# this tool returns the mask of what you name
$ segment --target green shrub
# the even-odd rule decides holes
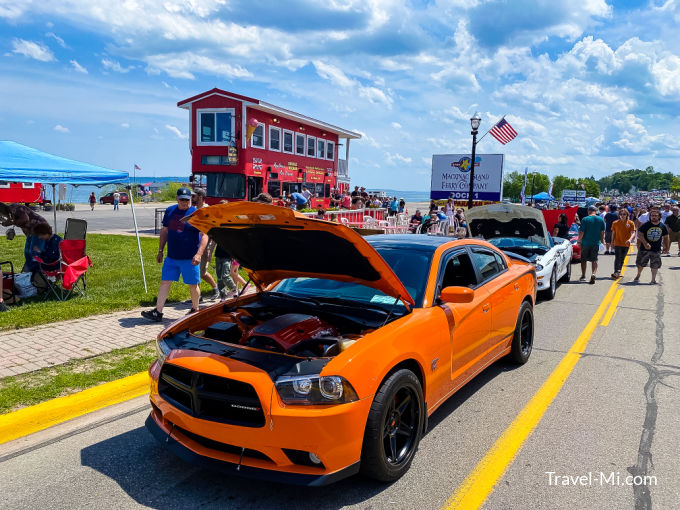
[[[183,186],[181,182],[170,182],[162,189],[158,199],[160,201],[175,201],[178,189]]]

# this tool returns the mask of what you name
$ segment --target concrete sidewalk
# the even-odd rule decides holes
[[[0,333],[0,378],[24,373],[65,363],[73,359],[81,359],[108,352],[119,348],[135,346],[154,339],[162,329],[173,321],[185,315],[190,308],[190,304],[170,304],[164,308],[164,319],[162,323],[151,322],[141,317],[140,313],[144,308],[99,315],[51,324]],[[205,306],[212,303],[206,300]]]

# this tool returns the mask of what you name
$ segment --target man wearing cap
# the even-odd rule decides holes
[[[592,268],[592,273],[589,283],[594,284],[596,280],[596,273],[598,266],[598,260],[599,244],[604,244],[605,228],[605,223],[602,217],[598,215],[598,208],[593,205],[588,207],[588,216],[582,219],[579,231],[578,244],[581,248],[581,266],[582,274],[579,281],[586,281],[587,262],[591,262]]]
[[[190,205],[192,191],[182,186],[177,192],[177,204],[167,208],[163,218],[163,227],[160,234],[157,262],[163,263],[160,287],[158,291],[156,309],[140,312],[143,317],[156,322],[162,321],[164,307],[173,281],[179,281],[180,274],[183,282],[189,286],[192,304],[191,314],[198,310],[200,294],[200,262],[208,243],[208,236],[201,236],[200,230],[181,220],[186,216],[190,215],[197,210]],[[164,260],[164,250],[166,243],[168,247],[167,256]]]
[[[210,285],[212,289],[211,299],[217,300],[221,297],[214,278],[207,270],[209,261],[212,254],[211,250],[206,249],[202,255],[199,272],[202,279]],[[197,209],[201,209],[207,206],[205,202],[206,193],[204,189],[200,188],[197,188],[192,191],[191,206]],[[202,297],[198,299],[202,302]]]

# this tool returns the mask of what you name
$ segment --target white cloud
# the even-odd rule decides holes
[[[183,139],[188,139],[188,135],[181,132],[180,129],[175,126],[167,124],[164,127],[176,135],[178,138]]]
[[[72,65],[73,69],[79,73],[85,74],[89,74],[86,68],[81,65],[75,60],[70,60],[70,64]]]
[[[121,64],[117,61],[105,58],[101,60],[101,62],[105,69],[113,71],[119,73],[127,73],[135,67],[132,65],[128,67],[121,66]]]
[[[391,125],[393,127],[396,129],[401,129],[402,127],[402,125],[400,123],[396,122],[392,122]]]
[[[385,152],[385,159],[388,164],[392,165],[405,164],[409,164],[414,160],[410,157],[404,156],[398,153],[393,154],[389,152]]]
[[[179,53],[153,55],[145,58],[147,65],[147,72],[151,74],[156,74],[163,72],[174,78],[195,79],[194,72],[199,72],[229,78],[245,78],[253,76],[248,70],[239,65],[232,65],[226,62],[227,59],[221,60],[197,54],[193,52],[183,52]]]
[[[52,32],[48,32],[44,35],[47,37],[54,39],[62,48],[66,48],[67,46],[64,40],[63,39]]]
[[[56,60],[52,51],[46,46],[37,42],[16,38],[12,39],[12,46],[13,48],[12,53],[24,55],[26,57],[34,59],[43,62],[48,62]]]
[[[59,124],[58,124],[53,127],[54,131],[65,134],[70,133],[70,130],[66,127],[63,126]]]
[[[121,123],[120,126],[127,129],[128,128],[130,127],[130,124],[128,123]]]

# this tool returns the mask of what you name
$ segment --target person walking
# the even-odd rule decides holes
[[[94,211],[96,200],[95,194],[96,193],[92,192],[91,193],[88,200],[91,208],[91,211]]]
[[[604,214],[605,228],[605,255],[614,254],[614,246],[612,240],[612,226],[615,221],[618,220],[617,206],[615,204],[611,204],[608,212]]]
[[[202,256],[199,270],[201,278],[211,286],[212,290],[211,299],[216,300],[220,298],[220,294],[218,288],[218,286],[213,277],[208,271],[208,267],[211,253],[210,250],[205,250]],[[201,188],[197,188],[192,192],[191,201],[192,206],[198,210],[208,206],[205,201],[206,194],[205,190]],[[198,299],[202,302],[202,297]]]
[[[594,284],[596,280],[596,274],[598,266],[598,259],[599,245],[604,242],[605,226],[605,222],[598,214],[598,208],[593,205],[588,207],[588,216],[581,221],[578,240],[578,244],[581,248],[581,268],[582,274],[579,280],[582,282],[586,280],[587,263],[591,262],[592,271],[589,283]]]
[[[662,266],[661,257],[661,251],[668,251],[670,243],[667,226],[661,222],[661,214],[659,209],[654,208],[649,211],[649,221],[641,225],[638,231],[638,239],[640,246],[636,259],[637,274],[633,282],[639,282],[643,268],[649,264],[652,275],[651,284],[657,284],[656,277],[658,270]]]
[[[562,239],[567,239],[569,230],[569,226],[568,221],[566,214],[560,214],[558,218],[559,221],[554,225],[553,233],[553,237],[564,238]]]
[[[179,281],[180,274],[184,283],[188,285],[191,296],[192,308],[189,313],[198,312],[200,293],[200,262],[208,243],[208,236],[201,236],[201,231],[181,220],[197,210],[190,205],[191,197],[191,190],[183,186],[177,190],[177,204],[171,206],[166,209],[163,219],[159,242],[159,250],[156,259],[158,263],[163,263],[160,286],[158,291],[156,308],[140,312],[143,317],[156,322],[162,321],[163,315],[163,309],[173,281]],[[168,247],[167,256],[164,260],[164,250],[166,243]]]
[[[612,279],[617,279],[621,277],[621,272],[626,255],[627,256],[631,243],[635,240],[636,232],[635,224],[629,218],[628,210],[623,206],[618,213],[618,219],[612,223],[612,240],[614,248],[614,253],[615,257],[614,264],[614,271],[611,275]]]
[[[114,211],[119,210],[120,193],[117,191],[115,191],[113,195],[113,209]]]
[[[677,242],[678,248],[678,256],[680,256],[680,208],[677,206],[672,206],[672,214],[666,218],[665,224],[668,229],[669,233],[669,251],[671,245],[675,242]]]

